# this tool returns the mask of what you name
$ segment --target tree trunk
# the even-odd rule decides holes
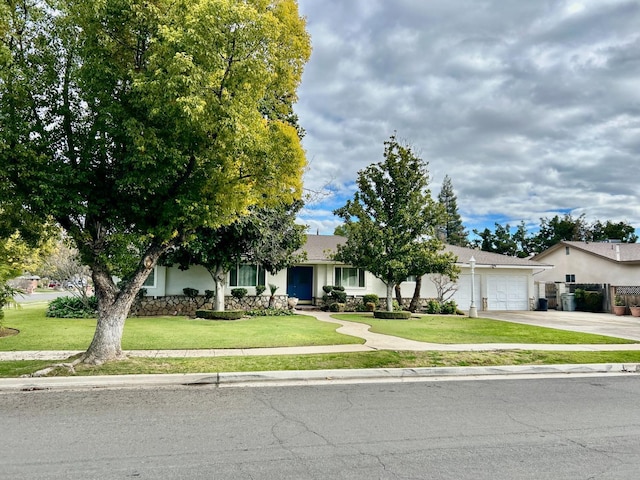
[[[416,278],[416,282],[414,292],[409,307],[409,311],[413,313],[417,310],[421,295],[422,276],[417,275]]]
[[[109,361],[125,358],[121,348],[121,342],[125,321],[135,298],[135,293],[130,293],[131,288],[119,292],[107,271],[96,268],[93,273],[93,278],[98,301],[97,324],[93,339],[89,347],[81,359],[83,363],[99,365]]]
[[[125,358],[121,346],[121,341],[126,319],[138,292],[160,257],[168,247],[153,246],[149,248],[130,281],[119,290],[114,283],[110,270],[103,265],[96,264],[92,265],[92,273],[98,304],[98,315],[96,329],[93,339],[89,347],[79,361],[83,363],[98,365],[111,361]]]
[[[394,286],[393,282],[389,282],[386,284],[387,296],[387,311],[392,312],[393,310],[393,288]]]
[[[121,346],[121,340],[126,319],[133,301],[120,300],[113,302],[109,302],[106,306],[104,301],[98,310],[98,316],[96,330],[92,342],[82,358],[83,363],[99,365],[109,361],[121,359],[125,358]]]
[[[397,301],[400,308],[402,308],[403,302],[402,297],[401,284],[399,283],[398,282],[395,286],[395,291],[396,301]]]
[[[213,276],[215,283],[215,298],[214,311],[225,311],[225,288],[226,272],[224,272],[223,267],[219,265],[216,268],[215,272]]]

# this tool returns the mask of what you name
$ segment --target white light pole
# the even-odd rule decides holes
[[[469,318],[477,318],[477,309],[475,305],[475,269],[476,261],[474,257],[472,256],[469,261],[469,263],[471,270],[471,302],[469,310]]]

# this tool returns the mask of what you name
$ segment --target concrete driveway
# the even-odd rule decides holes
[[[549,310],[550,311],[482,311],[477,313],[479,317],[501,320],[532,325],[579,332],[603,335],[640,341],[640,317],[633,317],[629,315],[621,316],[605,313],[578,312]]]

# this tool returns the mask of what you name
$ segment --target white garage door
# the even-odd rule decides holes
[[[457,290],[453,297],[459,309],[464,310],[468,310],[471,303],[471,274],[461,274],[458,279],[457,284]],[[474,275],[475,283],[474,291],[475,303],[476,308],[480,310],[482,305],[481,300],[480,277],[478,274]]]
[[[487,277],[487,304],[488,310],[529,310],[528,291],[528,276],[504,275],[491,275]]]

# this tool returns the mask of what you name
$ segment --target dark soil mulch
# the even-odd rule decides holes
[[[3,327],[1,328],[0,329],[0,338],[5,337],[16,335],[19,333],[19,330],[11,328]]]

